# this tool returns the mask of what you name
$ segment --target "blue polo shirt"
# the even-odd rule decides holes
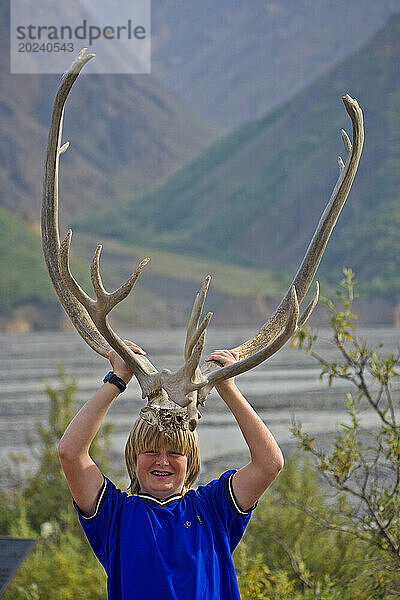
[[[107,586],[109,600],[229,600],[240,599],[237,580],[232,558],[232,553],[242,536],[251,516],[251,510],[244,513],[237,504],[232,490],[232,478],[235,471],[224,472],[220,478],[195,490],[190,490],[183,496],[177,495],[163,501],[146,494],[130,495],[116,488],[110,480],[105,478],[95,512],[91,517],[86,517],[79,512],[79,519],[93,550],[106,571],[108,577]]]

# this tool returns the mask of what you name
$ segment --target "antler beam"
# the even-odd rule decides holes
[[[67,71],[63,74],[54,103],[50,126],[44,171],[42,213],[41,219],[42,239],[44,255],[49,274],[54,287],[65,310],[71,319],[78,332],[90,347],[106,358],[110,349],[94,325],[87,312],[65,286],[59,268],[59,261],[60,243],[58,229],[58,185],[59,157],[67,150],[69,143],[61,145],[64,106],[69,93],[80,72],[87,62],[93,58],[94,54],[85,55],[86,49],[80,52]]]

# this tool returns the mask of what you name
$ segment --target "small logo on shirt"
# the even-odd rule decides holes
[[[184,525],[186,528],[190,528],[192,524],[190,521],[186,521],[184,524]]]

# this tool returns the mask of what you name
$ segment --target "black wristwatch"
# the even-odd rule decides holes
[[[103,380],[103,384],[107,382],[113,384],[119,389],[121,393],[125,391],[127,386],[125,382],[111,371],[109,371]]]

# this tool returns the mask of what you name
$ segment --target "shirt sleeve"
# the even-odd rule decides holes
[[[110,546],[110,540],[114,535],[119,512],[124,501],[127,495],[119,490],[115,486],[109,479],[105,477],[103,485],[99,495],[93,515],[89,516],[83,515],[76,503],[72,502],[78,513],[79,519],[86,536],[94,552],[106,571],[108,562]]]
[[[219,479],[214,480],[205,486],[200,486],[197,491],[203,499],[207,501],[209,509],[213,511],[217,517],[222,523],[228,536],[231,552],[233,552],[243,535],[247,525],[250,520],[252,512],[256,505],[247,511],[243,511],[238,504],[234,495],[232,484],[232,480],[235,470],[229,470],[222,474]]]

